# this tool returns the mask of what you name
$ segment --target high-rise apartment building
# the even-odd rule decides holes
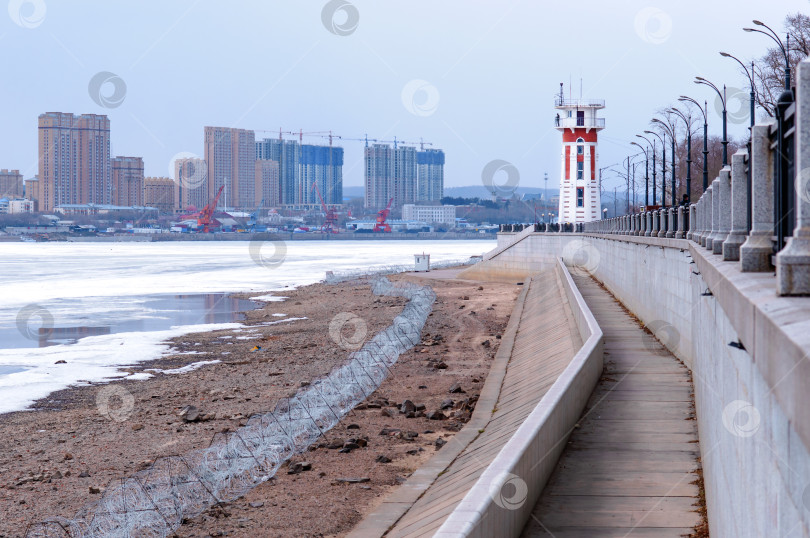
[[[139,206],[143,205],[143,193],[144,165],[142,157],[134,157],[116,156],[112,161],[112,177],[111,204],[119,206]]]
[[[342,182],[343,148],[339,147],[306,145],[302,145],[300,154],[299,179],[294,203],[316,205],[321,204],[313,187],[316,183],[326,205],[342,204]]]
[[[418,201],[440,201],[443,196],[444,174],[445,155],[443,151],[439,149],[429,149],[417,152],[417,161],[418,169],[417,173],[418,193],[417,197]]]
[[[280,205],[296,205],[296,193],[300,191],[297,187],[300,181],[300,161],[301,145],[294,141],[267,138],[256,143],[257,151],[257,159],[275,161],[279,163]]]
[[[175,160],[174,164],[175,198],[176,209],[182,212],[192,207],[198,210],[204,207],[209,202],[208,173],[207,166],[204,159],[188,157]]]
[[[174,197],[175,191],[175,183],[171,178],[165,177],[146,177],[143,181],[143,204],[144,206],[157,208],[161,213],[173,213],[176,205]]]
[[[385,144],[375,144],[365,148],[365,207],[376,208],[385,207],[390,199],[393,199],[392,207],[400,207],[405,204],[415,202],[417,197],[417,148],[404,146],[394,148]]]
[[[281,205],[281,193],[279,177],[279,164],[276,160],[262,159],[258,159],[255,164],[256,170],[255,174],[256,178],[256,196],[259,200],[258,205],[265,207],[277,207]]]
[[[365,208],[378,208],[385,207],[392,196],[390,189],[393,172],[393,148],[386,144],[375,144],[365,147],[364,154],[365,167],[364,172]]]
[[[399,147],[394,149],[394,186],[393,193],[394,201],[392,207],[400,207],[405,204],[415,202],[417,197],[417,152],[415,147]]]
[[[290,206],[318,205],[320,203],[312,185],[317,184],[326,205],[342,204],[342,182],[343,148],[339,147],[300,144],[294,140],[264,139],[256,143],[257,159],[277,161],[279,165],[280,204]]]
[[[23,177],[18,170],[1,169],[0,172],[0,198],[10,198],[8,199],[21,198],[23,195],[24,188],[23,181]]]
[[[52,211],[58,204],[109,204],[111,199],[110,121],[105,115],[86,114],[79,116],[69,113],[49,112],[38,116],[38,129],[40,196],[40,211]]]
[[[34,202],[35,211],[39,211],[39,180],[35,177],[36,178],[23,179],[24,187],[24,195],[25,199],[30,200]]]
[[[256,154],[255,133],[251,130],[221,127],[208,127],[204,127],[205,150],[205,161],[207,165],[208,197],[214,197],[220,186],[226,186],[217,206],[248,209],[255,208],[257,204],[255,188],[255,169]]]

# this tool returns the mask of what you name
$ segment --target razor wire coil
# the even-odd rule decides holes
[[[108,487],[100,499],[85,506],[71,519],[62,518],[31,525],[25,535],[30,538],[61,537],[90,538],[167,537],[186,519],[196,517],[211,506],[231,501],[242,496],[254,487],[272,478],[281,465],[297,453],[301,453],[339,422],[345,415],[377,389],[401,354],[420,342],[422,330],[436,297],[430,287],[407,283],[392,284],[386,277],[376,276],[370,285],[375,295],[407,298],[408,302],[392,324],[378,333],[328,374],[298,391],[294,396],[280,400],[271,412],[250,417],[244,426],[233,432],[217,434],[208,447],[184,454],[158,458],[150,467],[120,481],[118,485]]]

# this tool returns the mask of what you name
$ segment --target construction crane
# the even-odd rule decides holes
[[[335,139],[349,141],[357,141],[364,142],[367,147],[369,142],[378,143],[386,143],[393,144],[395,148],[401,144],[416,146],[417,144],[423,152],[426,145],[432,146],[433,142],[425,142],[421,136],[419,141],[409,141],[399,140],[395,137],[391,140],[370,138],[366,135],[362,138],[345,137],[340,135],[334,134],[331,130],[327,131],[312,131],[306,132],[301,129],[298,131],[285,131],[280,128],[278,131],[278,139],[282,140],[284,136],[298,136],[299,143],[303,144],[303,136],[328,139],[330,148],[332,146]],[[257,130],[253,130],[256,132],[271,132],[275,133],[277,131]]]
[[[334,209],[328,208],[325,203],[318,188],[317,183],[313,183],[313,190],[316,192],[322,206],[325,216],[324,224],[320,230],[327,233],[338,233],[336,229],[335,230],[338,220],[338,216]]]
[[[326,131],[304,132],[299,129],[299,142],[303,145],[303,136],[307,136],[328,139],[329,141],[329,146],[332,147],[334,138],[340,139],[341,137],[338,135],[333,134],[332,130]]]
[[[424,145],[433,145],[433,142],[425,142],[421,137],[419,142],[398,140],[395,136],[392,140],[377,139],[375,138],[368,138],[367,135],[362,138],[351,138],[334,135],[334,136],[343,140],[352,141],[358,141],[365,142],[367,148],[369,142],[378,143],[386,143],[393,144],[395,149],[399,144],[412,145],[420,145],[420,150],[424,150]]]
[[[391,198],[388,203],[385,209],[379,211],[376,219],[376,223],[373,229],[373,232],[391,232],[391,226],[387,223],[387,219],[390,213],[390,209],[394,198]]]
[[[303,136],[328,139],[330,148],[333,144],[333,139],[340,139],[340,135],[335,135],[331,130],[327,131],[314,131],[306,132],[301,129],[298,131],[285,131],[281,128],[277,131],[273,131],[258,129],[254,129],[254,132],[265,133],[278,133],[278,140],[283,140],[284,136],[297,136],[299,140],[299,143],[303,144]]]

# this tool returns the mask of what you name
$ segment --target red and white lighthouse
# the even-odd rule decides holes
[[[555,107],[558,111],[555,120],[555,128],[562,132],[561,174],[558,223],[578,223],[601,219],[601,201],[597,162],[597,133],[605,127],[605,119],[597,117],[597,111],[605,107],[604,100],[584,99],[564,99],[561,83],[560,94],[555,99]]]

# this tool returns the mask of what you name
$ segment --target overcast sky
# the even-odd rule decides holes
[[[448,0],[338,0],[254,1],[176,0],[104,1],[11,0],[7,17],[0,17],[0,43],[4,47],[3,120],[0,168],[19,168],[27,179],[37,173],[37,115],[47,111],[107,114],[111,119],[112,155],[143,156],[147,175],[169,175],[170,163],[178,153],[203,154],[203,126],[210,125],[255,129],[257,139],[284,131],[332,131],[341,136],[429,141],[446,152],[445,187],[479,184],[483,167],[495,158],[511,162],[519,169],[521,187],[541,187],[544,171],[554,187],[559,180],[560,134],[553,129],[553,98],[562,82],[573,81],[572,95],[585,97],[606,99],[606,129],[600,134],[600,167],[617,163],[633,150],[628,141],[644,129],[655,111],[684,93],[714,106],[712,90],[692,84],[696,74],[729,87],[747,87],[736,63],[717,54],[723,49],[745,60],[760,55],[771,42],[764,36],[741,31],[755,17],[781,30],[786,13],[810,10],[807,0],[668,1],[569,2]],[[344,185],[363,185],[362,142],[340,141],[345,150]],[[729,129],[732,135],[745,136],[747,120],[744,116]],[[709,132],[720,133],[720,115],[711,113]],[[326,143],[318,138],[305,138],[306,143]]]

